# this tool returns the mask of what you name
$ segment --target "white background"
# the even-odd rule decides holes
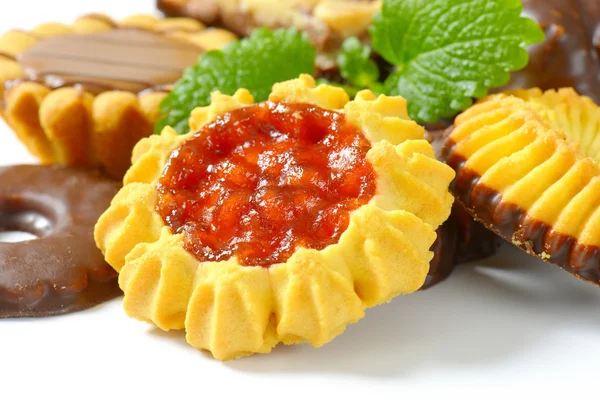
[[[154,398],[226,398],[234,394],[239,398],[305,398],[309,396],[335,399],[346,397],[401,399],[411,395],[421,399],[446,397],[460,393],[465,398],[541,398],[576,397],[581,394],[597,398],[600,378],[600,289],[572,278],[558,268],[535,260],[507,246],[496,256],[478,264],[459,267],[448,281],[428,291],[396,299],[392,303],[369,310],[365,318],[347,329],[346,333],[321,349],[313,349],[307,345],[277,348],[270,354],[221,363],[187,345],[182,334],[162,332],[146,324],[128,319],[121,310],[121,300],[117,299],[91,310],[60,317],[40,319],[0,320],[0,399],[71,398],[135,399]],[[153,2],[149,0],[94,1],[42,0],[0,0],[0,32],[13,28],[29,28],[38,23],[55,20],[69,22],[79,15],[92,11],[102,11],[118,18],[137,12],[153,12]],[[9,129],[0,121],[0,165],[34,161],[13,137]]]

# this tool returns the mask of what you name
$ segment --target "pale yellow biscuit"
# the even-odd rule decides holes
[[[360,127],[372,146],[366,156],[376,173],[376,193],[370,201],[351,213],[349,225],[336,243],[321,250],[298,248],[286,262],[265,267],[241,266],[235,258],[218,262],[201,262],[184,249],[183,234],[173,234],[156,210],[158,198],[156,185],[172,152],[181,146],[192,134],[178,136],[169,126],[161,134],[140,140],[133,152],[133,164],[124,178],[125,185],[96,225],[95,238],[106,259],[120,274],[120,285],[125,294],[124,309],[131,317],[152,323],[164,330],[185,329],[187,341],[196,348],[209,350],[216,359],[227,360],[255,353],[268,353],[279,342],[287,344],[307,342],[316,347],[322,346],[344,331],[347,325],[363,318],[365,309],[391,300],[396,295],[412,293],[423,285],[433,253],[429,250],[436,237],[435,229],[448,218],[453,199],[447,188],[455,175],[450,168],[436,160],[431,146],[424,139],[424,130],[407,117],[405,100],[362,92],[357,101],[351,101],[342,89],[324,85],[316,86],[313,77],[304,75],[297,79],[275,85],[268,100],[275,102],[308,103],[340,112]],[[213,92],[211,105],[195,109],[190,119],[190,125],[194,131],[213,121],[222,114],[253,104],[253,98],[247,90],[241,89],[231,96]]]

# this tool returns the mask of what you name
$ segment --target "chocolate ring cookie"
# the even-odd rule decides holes
[[[117,274],[104,260],[93,239],[93,227],[99,217],[109,206],[111,200],[118,191],[119,184],[95,173],[68,167],[21,165],[0,168],[0,232],[20,231],[34,234],[38,239],[15,243],[0,242],[0,318],[58,315],[88,308],[121,295],[117,282]]]

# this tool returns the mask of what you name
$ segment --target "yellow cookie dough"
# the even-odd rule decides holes
[[[432,148],[424,138],[424,129],[408,118],[405,100],[399,97],[375,96],[371,91],[361,91],[352,102],[342,89],[324,85],[316,86],[312,77],[304,75],[297,79],[274,85],[269,100],[278,103],[306,103],[344,113],[347,119],[361,129],[372,145],[366,156],[376,172],[376,193],[370,201],[351,213],[349,226],[336,243],[321,250],[298,248],[286,262],[264,267],[240,265],[235,258],[218,262],[201,262],[183,249],[183,234],[173,234],[157,212],[157,182],[169,158],[193,133],[179,136],[168,126],[160,135],[141,140],[134,149],[132,166],[124,177],[124,186],[95,227],[95,239],[106,259],[120,274],[119,283],[125,294],[124,308],[129,316],[152,323],[164,330],[185,329],[187,342],[196,348],[207,350],[217,359],[228,360],[256,353],[268,353],[277,343],[289,344],[307,342],[316,347],[322,346],[344,331],[347,325],[362,319],[366,308],[390,301],[393,297],[417,291],[424,283],[432,256],[430,248],[436,238],[435,229],[448,218],[453,199],[447,187],[455,175],[450,168],[436,160]],[[225,113],[253,104],[254,99],[246,89],[239,89],[233,97],[213,92],[211,106],[198,108],[190,115],[192,133]]]

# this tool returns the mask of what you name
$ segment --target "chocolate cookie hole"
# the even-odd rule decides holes
[[[29,240],[33,240],[47,236],[51,231],[53,227],[53,212],[37,202],[20,198],[10,198],[6,199],[0,199],[0,242],[20,242]]]
[[[28,232],[18,231],[10,230],[12,231],[0,231],[0,243],[15,243],[28,241],[38,239],[38,237]]]

